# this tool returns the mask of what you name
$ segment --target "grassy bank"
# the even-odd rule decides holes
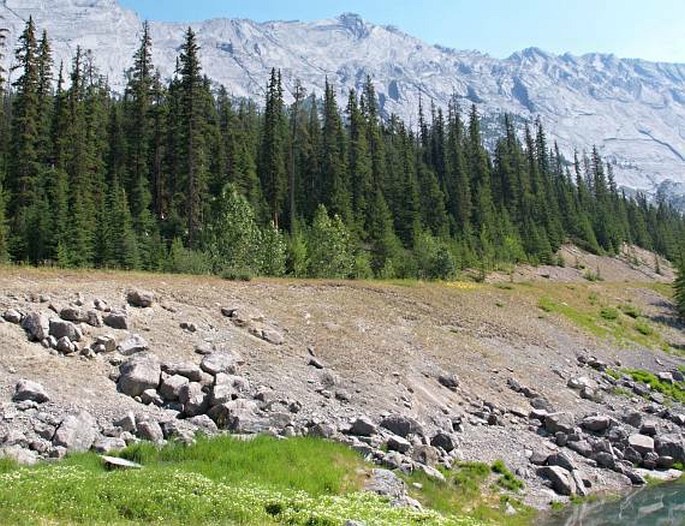
[[[353,519],[368,525],[475,525],[487,523],[509,523],[504,514],[506,500],[491,483],[488,469],[461,468],[449,473],[446,484],[422,477],[420,485],[416,474],[409,480],[413,495],[425,505],[424,511],[391,507],[388,501],[360,491],[373,466],[365,462],[353,451],[339,444],[313,439],[277,440],[264,436],[248,442],[222,437],[213,439],[201,439],[192,447],[172,444],[160,449],[148,444],[138,445],[123,452],[122,456],[144,464],[144,469],[106,471],[100,458],[93,454],[75,455],[57,463],[22,469],[6,461],[0,462],[0,523],[7,524],[205,524],[334,526]],[[521,506],[520,520],[529,517]],[[495,485],[501,474],[493,472]]]

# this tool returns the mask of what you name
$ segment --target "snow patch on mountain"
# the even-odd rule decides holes
[[[685,187],[685,64],[656,63],[601,54],[555,55],[536,48],[525,49],[501,60],[476,51],[460,51],[427,44],[393,27],[370,24],[355,14],[346,13],[336,18],[314,22],[280,21],[260,23],[239,19],[216,19],[191,24],[198,35],[204,72],[216,82],[225,85],[235,96],[262,97],[271,67],[281,68],[287,97],[298,79],[310,93],[322,94],[326,76],[337,88],[343,103],[350,88],[360,88],[368,74],[372,77],[385,114],[396,113],[410,123],[415,123],[419,99],[444,107],[454,93],[464,105],[478,104],[480,112],[493,117],[507,111],[526,119],[539,118],[567,156],[596,144],[605,158],[616,164],[617,181],[626,187],[651,192],[682,192]],[[47,29],[53,45],[56,63],[63,61],[67,70],[77,46],[94,51],[94,62],[116,91],[123,89],[124,73],[139,42],[142,20],[133,12],[122,8],[115,0],[4,0],[0,5],[0,13],[8,30],[6,67],[11,66],[15,42],[29,16],[33,16],[38,26]],[[165,79],[172,76],[186,25],[153,22],[151,26],[155,62]]]

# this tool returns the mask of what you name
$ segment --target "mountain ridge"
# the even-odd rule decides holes
[[[225,85],[235,96],[261,98],[271,67],[281,68],[287,97],[298,79],[310,93],[322,94],[326,77],[337,87],[339,96],[344,98],[350,88],[359,88],[368,74],[372,77],[385,114],[395,113],[410,123],[415,123],[419,99],[443,108],[454,94],[467,104],[476,103],[480,112],[494,119],[506,111],[529,121],[539,117],[565,155],[597,145],[604,157],[614,164],[618,183],[627,187],[655,195],[661,187],[673,192],[685,182],[685,64],[619,58],[612,54],[592,53],[576,56],[569,53],[558,55],[530,46],[502,60],[476,50],[457,50],[426,43],[393,26],[375,25],[352,13],[343,13],[335,18],[313,22],[289,21],[256,22],[245,19],[216,18],[191,24],[150,22],[154,62],[165,79],[171,78],[185,26],[190,25],[198,34],[204,71],[216,83]],[[116,91],[123,89],[124,73],[138,44],[142,20],[132,11],[121,7],[116,0],[3,0],[0,12],[9,28],[6,67],[11,65],[12,50],[26,18],[32,15],[40,28],[46,28],[53,44],[56,65],[62,59],[67,66],[77,45],[94,51],[94,61]]]

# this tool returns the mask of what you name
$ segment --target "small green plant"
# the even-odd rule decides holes
[[[609,321],[613,321],[619,318],[619,311],[616,309],[612,307],[603,307],[600,312],[600,316],[604,319]]]
[[[591,305],[596,305],[599,301],[599,295],[595,292],[593,291],[592,293],[591,291],[588,297],[588,300]]]
[[[516,477],[506,466],[503,461],[498,459],[492,464],[491,468],[492,472],[500,475],[497,484],[506,490],[514,492],[522,490],[524,486],[523,482]]]
[[[591,282],[596,282],[603,281],[599,267],[597,267],[596,271],[588,270],[584,271],[583,278]]]
[[[682,382],[670,383],[662,381],[655,375],[651,372],[639,369],[629,369],[624,372],[632,377],[635,381],[644,383],[650,386],[650,388],[672,399],[681,403],[685,403],[685,386]]]
[[[623,304],[619,306],[619,309],[626,315],[634,319],[638,318],[642,315],[640,309],[634,305],[627,303],[629,304]]]
[[[551,299],[547,298],[548,297],[543,297],[539,299],[538,304],[538,308],[539,308],[545,312],[549,313],[554,311],[555,306]]]
[[[222,279],[233,281],[243,281],[247,282],[252,280],[252,272],[248,269],[242,269],[230,267],[222,270],[220,275]]]
[[[635,322],[634,327],[636,331],[645,336],[649,336],[654,334],[654,330],[650,324],[643,318],[638,318]]]

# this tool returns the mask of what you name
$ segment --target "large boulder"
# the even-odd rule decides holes
[[[15,385],[15,392],[12,398],[12,400],[16,402],[28,400],[40,403],[49,401],[50,399],[44,387],[39,383],[28,380],[22,379]]]
[[[190,382],[185,384],[180,388],[179,395],[179,400],[183,407],[183,414],[187,417],[194,417],[206,412],[208,407],[208,397],[203,391],[203,385],[197,382]]]
[[[596,432],[600,432],[604,431],[610,427],[612,422],[611,418],[606,415],[595,415],[586,417],[581,421],[580,426],[589,431]]]
[[[639,453],[644,456],[646,454],[654,451],[655,447],[654,439],[648,436],[640,434],[633,434],[628,437],[628,445]]]
[[[438,382],[443,386],[452,391],[456,391],[459,386],[459,380],[456,374],[446,373],[438,375]]]
[[[143,308],[150,307],[155,301],[155,294],[152,292],[143,290],[135,289],[127,292],[127,301],[130,305],[134,307]]]
[[[350,434],[358,436],[372,436],[376,434],[378,430],[376,425],[369,417],[365,416],[361,416],[354,421],[351,426],[349,432]]]
[[[448,453],[454,450],[457,446],[457,442],[454,436],[451,434],[440,431],[431,439],[431,445],[435,447],[441,448]]]
[[[119,311],[113,311],[106,314],[103,318],[103,323],[107,326],[114,329],[121,330],[128,330],[130,326],[126,313]]]
[[[184,385],[189,383],[189,379],[180,375],[174,375],[168,377],[163,380],[159,388],[159,393],[166,401],[175,401],[179,400],[179,396],[182,388]]]
[[[655,447],[656,453],[660,456],[665,456],[672,457],[677,462],[685,463],[685,441],[682,436],[672,435],[662,435],[655,440]]]
[[[364,486],[365,491],[371,492],[384,497],[388,497],[392,499],[399,499],[406,495],[406,483],[394,473],[386,469],[373,469],[370,478]]]
[[[119,391],[133,397],[141,395],[146,389],[157,389],[160,382],[161,368],[160,363],[154,355],[147,353],[141,353],[129,359],[120,366],[120,375],[117,384]]]
[[[76,325],[71,322],[60,319],[51,319],[49,322],[49,335],[53,336],[58,340],[65,337],[73,342],[77,342],[81,340],[83,336],[81,330]]]
[[[550,481],[553,490],[560,495],[569,496],[574,495],[576,491],[576,485],[573,476],[570,471],[559,466],[543,466],[537,469],[537,474],[542,477]]]
[[[22,319],[21,326],[26,332],[30,341],[42,341],[49,336],[50,323],[49,318],[45,315],[40,313],[32,312],[27,315]]]
[[[405,438],[410,435],[414,435],[423,436],[425,433],[422,425],[414,419],[410,417],[402,415],[392,415],[383,419],[380,423],[381,427],[387,429],[396,435]]]
[[[238,433],[252,433],[264,431],[269,427],[268,421],[259,416],[257,403],[252,400],[238,399],[213,407],[208,414],[215,422],[220,429],[226,429]]]
[[[232,375],[236,374],[239,365],[242,363],[238,355],[232,352],[224,351],[217,351],[204,356],[200,364],[201,369],[207,373],[214,375],[221,373],[224,373]]]
[[[75,415],[69,415],[63,420],[57,429],[53,438],[53,445],[66,448],[70,452],[81,452],[89,450],[94,443],[98,436],[98,428],[96,419],[91,414],[86,411],[82,411]]]
[[[549,433],[554,434],[560,431],[567,434],[572,434],[575,427],[574,416],[570,413],[564,412],[558,412],[545,415],[544,424],[545,428]]]
[[[149,344],[143,337],[138,334],[132,334],[128,337],[122,341],[118,344],[118,349],[120,353],[126,356],[130,356],[137,353],[145,351],[149,349]]]
[[[85,311],[78,307],[72,306],[68,306],[63,308],[59,312],[59,316],[64,320],[71,322],[79,323],[88,321],[88,315]]]

